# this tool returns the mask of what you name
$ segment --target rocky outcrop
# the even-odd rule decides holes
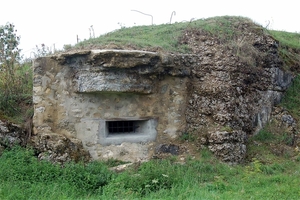
[[[224,45],[218,38],[208,36],[204,33],[198,30],[193,30],[187,31],[182,38],[182,42],[191,46],[193,53],[197,54],[200,58],[198,64],[193,66],[191,77],[191,89],[189,93],[186,115],[187,125],[187,132],[194,132],[197,134],[207,134],[200,131],[206,128],[213,139],[218,134],[218,140],[210,139],[209,148],[213,152],[224,161],[235,162],[240,162],[245,155],[246,151],[244,139],[237,143],[233,139],[231,143],[227,140],[229,132],[224,133],[218,132],[224,127],[229,127],[234,130],[235,136],[243,138],[245,134],[250,135],[256,134],[270,119],[273,106],[279,103],[285,91],[291,82],[293,77],[291,73],[287,72],[282,69],[282,62],[279,56],[278,49],[278,42],[271,37],[259,31],[249,28],[252,25],[245,23],[238,24],[239,30],[243,29],[243,33],[240,37],[232,38],[232,43]],[[221,137],[224,142],[219,143]]]

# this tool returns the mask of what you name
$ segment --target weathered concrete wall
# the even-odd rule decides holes
[[[51,132],[79,138],[95,160],[112,156],[126,160],[139,159],[144,160],[149,158],[149,146],[155,140],[169,140],[179,135],[186,128],[185,110],[187,91],[187,78],[179,74],[174,76],[165,75],[157,65],[160,58],[157,53],[133,51],[109,51],[99,51],[83,52],[79,55],[73,54],[62,55],[57,58],[41,58],[36,60],[35,65],[34,88],[34,98],[35,112],[34,119],[35,133],[46,132]],[[116,120],[129,120],[152,119],[154,126],[151,131],[151,136],[143,138],[143,134],[117,135],[118,139],[103,141],[103,121]],[[126,148],[121,147],[122,142],[127,142]],[[107,147],[111,142],[114,148]]]
[[[224,46],[215,38],[206,36],[195,39],[195,32],[187,32],[184,39],[185,43],[192,47],[193,54],[162,54],[151,52],[132,50],[96,50],[62,54],[52,57],[39,58],[35,61],[34,72],[34,100],[35,112],[33,121],[35,134],[54,133],[80,139],[85,147],[94,159],[116,158],[127,161],[146,160],[152,157],[162,147],[169,147],[172,142],[182,134],[190,134],[195,136],[196,142],[207,146],[215,155],[228,162],[241,162],[245,156],[247,136],[256,133],[269,121],[273,106],[279,102],[292,79],[291,74],[282,70],[282,63],[279,57],[276,41],[268,36],[254,32],[244,36],[253,42],[247,50],[247,54],[240,54],[232,47]],[[132,120],[138,124],[137,134],[134,130],[128,134],[110,134],[107,127],[107,121],[125,121]],[[177,151],[186,151],[178,148],[171,145]]]

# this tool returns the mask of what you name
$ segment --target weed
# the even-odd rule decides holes
[[[183,132],[180,137],[180,140],[185,141],[195,141],[195,136],[192,134],[187,132]]]
[[[221,132],[222,131],[232,132],[234,130],[229,126],[223,126],[225,127],[221,128]]]
[[[284,107],[291,113],[294,118],[298,121],[300,120],[300,92],[299,94],[300,86],[300,75],[296,76],[298,77],[295,77],[292,83],[292,84],[286,92],[281,104]]]
[[[254,138],[251,139],[256,140],[262,142],[266,142],[271,140],[275,138],[275,136],[265,128],[266,129],[261,129],[263,130],[259,131],[259,133],[252,137]]]
[[[285,133],[283,133],[279,138],[279,142],[281,142],[289,146],[292,146],[294,143],[294,135]]]
[[[253,157],[252,161],[251,165],[250,165],[245,168],[246,170],[246,175],[250,175],[257,174],[262,172],[262,164],[258,159],[254,158]]]

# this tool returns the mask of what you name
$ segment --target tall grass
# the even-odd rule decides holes
[[[112,174],[103,163],[97,162],[92,162],[85,165],[78,163],[80,164],[69,163],[64,166],[54,165],[49,162],[42,161],[38,161],[32,150],[25,149],[18,147],[16,147],[9,151],[7,149],[0,158],[0,199],[52,199],[65,197],[72,198],[85,197],[91,194],[101,194],[102,187],[108,183],[111,178]]]
[[[176,163],[176,159],[158,160],[154,160],[138,165],[134,165],[129,169],[121,173],[116,173],[109,171],[105,164],[101,162],[95,162],[87,164],[77,164],[71,163],[64,166],[54,165],[44,161],[38,161],[34,155],[33,151],[17,147],[9,151],[5,151],[0,158],[0,199],[218,199],[262,199],[297,199],[300,194],[299,185],[300,185],[299,162],[288,161],[265,164],[262,161],[255,159],[250,163],[245,166],[230,166],[217,160],[212,156],[206,154],[205,158],[197,160],[192,159],[188,159],[185,164]]]
[[[32,103],[33,73],[31,67],[31,63],[25,63],[23,64],[18,64],[15,68],[14,77],[14,81],[13,85],[7,85],[6,73],[0,70],[0,118],[7,118],[12,121],[16,123],[21,123],[27,118],[31,116],[33,112]],[[10,96],[6,94],[8,87]]]

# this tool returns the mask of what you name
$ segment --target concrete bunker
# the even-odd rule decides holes
[[[157,141],[169,141],[180,134],[186,126],[185,115],[188,75],[188,70],[179,70],[180,65],[176,67],[164,56],[154,52],[131,50],[93,50],[62,54],[55,57],[40,58],[35,61],[34,72],[34,102],[35,112],[33,121],[35,134],[44,133],[56,133],[80,139],[85,147],[94,159],[102,159],[115,158],[127,161],[148,160]]]
[[[229,51],[221,51],[224,47],[218,43],[209,43],[199,40],[206,48],[196,54],[182,54],[162,53],[134,50],[84,50],[76,52],[64,53],[55,56],[39,58],[34,62],[34,84],[33,91],[34,113],[33,122],[35,135],[56,134],[79,139],[94,160],[115,158],[121,160],[134,162],[148,160],[161,152],[181,154],[192,152],[184,144],[182,147],[175,145],[176,139],[183,134],[192,134],[197,141],[196,148],[206,145],[216,156],[227,162],[241,162],[246,154],[246,141],[247,135],[255,134],[268,122],[274,104],[278,103],[292,79],[290,74],[279,69],[282,64],[278,58],[278,54],[262,54],[261,61],[264,65],[252,66],[244,63],[238,59]],[[261,45],[269,49],[267,52],[277,51],[272,38],[261,36]],[[255,81],[246,81],[250,78]],[[273,60],[267,57],[272,56]]]

